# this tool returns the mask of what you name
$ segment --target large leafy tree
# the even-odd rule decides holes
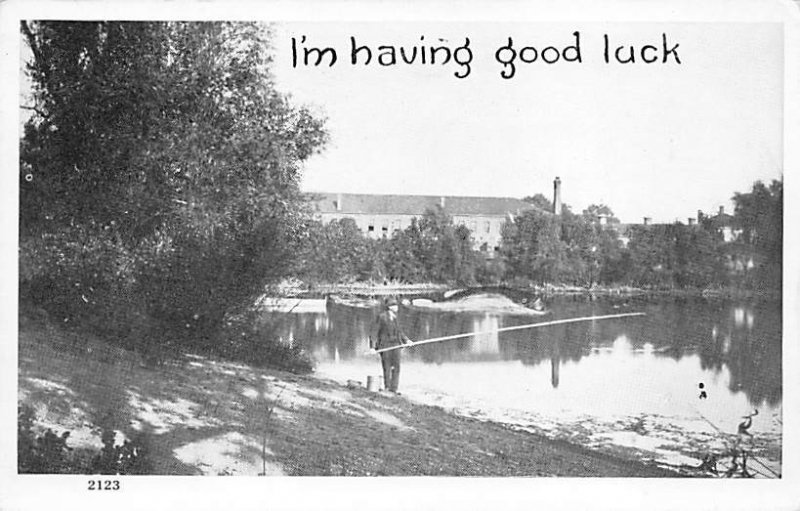
[[[736,193],[733,198],[735,205],[734,224],[741,232],[735,249],[739,256],[743,255],[752,260],[756,266],[756,278],[762,283],[779,290],[782,283],[783,221],[783,179],[773,181],[767,185],[760,181],[755,182],[750,192]]]
[[[559,282],[565,264],[567,253],[565,244],[560,238],[560,217],[537,210],[529,210],[515,217],[513,221],[505,224],[502,233],[502,252],[506,265],[508,277],[513,278],[517,277],[526,278],[542,284],[549,282]]]
[[[440,206],[426,211],[419,220],[413,219],[411,224],[405,231],[404,236],[410,240],[415,260],[424,268],[428,279],[435,282],[455,282],[459,284],[469,284],[474,282],[476,267],[478,263],[477,256],[472,247],[472,238],[471,233],[465,225],[454,225],[451,217]]]
[[[308,231],[307,240],[302,246],[299,270],[299,275],[310,282],[322,282],[331,283],[344,282],[358,278],[370,270],[368,266],[372,260],[374,251],[370,240],[364,237],[353,219],[345,218],[331,221],[326,224],[319,222],[312,222]]]
[[[674,276],[676,284],[683,287],[689,286],[694,287],[704,287],[714,284],[722,284],[725,279],[724,253],[720,242],[707,230],[680,225],[675,225],[675,246],[674,244],[676,266]]]
[[[634,285],[641,286],[673,286],[673,272],[677,266],[675,250],[675,225],[634,226],[631,230],[628,248],[631,267],[629,273],[629,277]]]
[[[130,309],[160,322],[168,333],[179,329],[187,337],[211,339],[221,324],[225,312],[249,299],[288,270],[293,242],[303,224],[303,204],[298,188],[300,163],[321,147],[326,137],[320,120],[291,105],[286,96],[277,91],[270,73],[269,32],[257,23],[93,22],[22,22],[21,29],[33,56],[28,68],[33,87],[32,118],[27,122],[21,146],[21,183],[20,214],[22,290],[45,304],[58,304],[64,316],[115,309],[109,305],[124,300]]]

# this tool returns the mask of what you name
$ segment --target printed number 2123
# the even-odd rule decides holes
[[[88,490],[120,490],[120,480],[88,480]]]

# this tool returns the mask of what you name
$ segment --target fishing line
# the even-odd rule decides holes
[[[639,316],[644,316],[647,314],[640,312],[635,313],[630,313],[565,319],[499,328],[485,331],[465,333],[427,339],[407,344],[403,344],[380,349],[373,353],[381,353],[397,349],[410,348],[421,345],[488,334],[518,330],[573,323],[588,321],[610,319]]]

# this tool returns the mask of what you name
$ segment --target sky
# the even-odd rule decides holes
[[[331,140],[324,150],[306,163],[301,187],[308,191],[521,197],[542,193],[551,198],[554,177],[562,178],[562,200],[578,212],[593,202],[608,204],[623,222],[640,222],[645,215],[657,222],[685,221],[700,209],[711,213],[723,205],[730,212],[734,191],[748,191],[755,180],[772,180],[781,177],[783,156],[783,33],[780,25],[767,23],[501,23],[369,23],[287,23],[276,26],[274,41],[274,71],[279,88],[326,120]],[[457,63],[377,65],[378,46],[446,45],[452,49],[465,46],[467,36],[473,56],[466,79],[453,74],[465,75],[466,67]],[[658,54],[658,63],[617,64],[604,62],[604,34],[608,35],[611,49],[632,44],[638,53],[644,44],[657,47],[645,55]],[[565,62],[564,55],[552,65],[542,61],[542,48],[574,46],[578,30],[582,62]],[[303,47],[334,47],[338,61],[332,66],[303,66]],[[511,37],[517,53],[514,77],[504,80],[495,53]],[[371,64],[353,66],[350,60],[351,36],[374,51]],[[538,49],[536,62],[520,63],[520,49],[526,46]],[[664,34],[669,48],[679,45],[662,64]],[[292,37],[298,49],[298,66],[293,66]]]

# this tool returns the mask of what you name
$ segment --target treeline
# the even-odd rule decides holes
[[[783,181],[774,180],[769,186],[757,181],[750,192],[734,194],[734,215],[704,216],[694,225],[670,224],[621,226],[607,205],[593,205],[577,215],[565,204],[560,215],[552,215],[550,202],[540,195],[526,199],[539,207],[522,213],[503,226],[501,251],[492,260],[474,250],[470,231],[465,225],[455,225],[442,209],[429,210],[409,227],[388,238],[370,239],[363,236],[353,220],[343,219],[324,224],[312,222],[300,252],[295,274],[308,283],[333,283],[360,280],[492,285],[502,283],[513,285],[630,286],[656,289],[731,287],[779,293],[781,288]]]
[[[410,226],[389,238],[373,239],[365,237],[352,219],[335,220],[326,224],[311,220],[308,224],[306,237],[299,247],[295,276],[308,283],[338,283],[358,281],[381,281],[388,280],[412,283],[425,283],[430,282],[466,285],[478,282],[490,266],[472,247],[471,234],[466,226],[453,224],[452,220],[440,209],[426,211],[419,219],[413,219]]]

